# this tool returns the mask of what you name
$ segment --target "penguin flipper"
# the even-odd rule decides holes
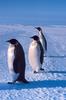
[[[47,41],[45,37],[44,36],[45,45],[45,49],[47,52]]]
[[[19,45],[21,44],[17,45],[15,51],[14,50],[15,56],[15,58],[13,64],[15,73],[25,73],[25,56],[24,51],[21,45]]]
[[[21,72],[26,70],[25,69],[23,66],[26,66],[22,64],[24,63],[20,62],[18,62],[18,59],[15,59],[13,64],[15,73],[23,73]],[[23,68],[22,69],[22,67],[23,67]],[[25,70],[23,70],[23,69],[24,69]]]
[[[40,42],[38,42],[40,47],[41,52],[40,56],[40,60],[41,64],[43,64],[44,56],[44,50]]]

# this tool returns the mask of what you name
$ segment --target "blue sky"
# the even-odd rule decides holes
[[[3,24],[18,24],[33,25],[53,25],[51,24],[55,25],[53,24],[57,25],[55,24],[62,25],[66,25],[66,0],[0,0],[0,23]]]

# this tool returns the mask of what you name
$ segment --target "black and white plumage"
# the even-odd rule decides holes
[[[29,62],[33,70],[33,72],[41,72],[39,71],[44,69],[42,69],[43,59],[44,51],[42,46],[39,40],[39,37],[36,35],[32,36],[34,37],[30,37],[33,39],[31,43],[30,44],[29,49],[29,53],[28,58],[29,56]]]
[[[46,50],[47,52],[47,41],[42,31],[41,27],[34,27],[38,30],[38,34],[40,35],[38,35],[41,43],[43,47],[44,51],[44,55]]]
[[[11,39],[6,42],[9,42],[8,53],[7,52],[8,58],[8,65],[9,71],[12,77],[12,83],[15,83],[16,81],[21,82],[28,83],[28,82],[25,78],[25,65],[26,67],[25,60],[25,56],[23,48],[19,42],[15,39]]]

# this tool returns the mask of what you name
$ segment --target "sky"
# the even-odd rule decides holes
[[[66,25],[66,0],[0,0],[0,24],[17,24],[32,25]]]

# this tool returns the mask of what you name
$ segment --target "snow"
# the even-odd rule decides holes
[[[16,25],[0,25],[0,100],[32,100],[66,100],[66,26],[55,25],[53,26],[41,26],[43,30],[47,40],[48,44],[48,50],[46,54],[45,59],[43,66],[43,67],[45,70],[46,71],[36,74],[33,73],[30,64],[29,66],[28,57],[28,53],[29,45],[31,41],[30,37],[35,34],[37,34],[38,36],[36,29],[35,30],[34,26],[26,26],[18,24]],[[11,38],[15,38],[21,43],[23,47],[25,52],[26,62],[26,79],[31,83],[27,84],[23,84],[25,83],[19,84],[21,83],[11,84],[7,84],[7,82],[11,80],[11,78],[8,70],[7,59],[7,55],[8,43],[6,41]]]

